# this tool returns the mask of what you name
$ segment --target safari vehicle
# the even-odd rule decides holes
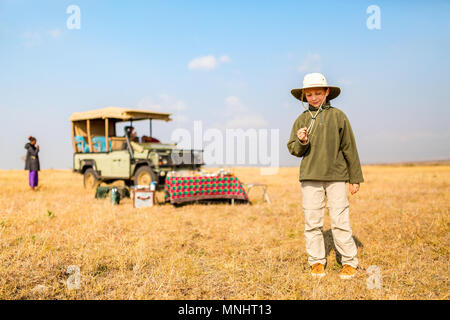
[[[117,180],[124,180],[127,185],[139,185],[148,186],[154,181],[160,186],[164,185],[166,176],[170,171],[189,170],[199,170],[203,163],[203,151],[180,149],[173,143],[162,143],[152,136],[152,120],[172,121],[170,113],[164,113],[116,107],[108,107],[90,111],[73,113],[70,118],[72,125],[72,140],[74,153],[73,158],[73,170],[84,175],[84,186],[89,189],[93,188],[101,181],[110,182]],[[141,120],[149,120],[149,126],[150,136],[142,136],[141,141],[133,135],[133,122]],[[123,136],[118,136],[116,130],[116,123],[130,121],[130,126],[125,126]]]

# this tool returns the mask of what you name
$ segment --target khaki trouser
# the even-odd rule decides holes
[[[303,206],[305,217],[305,230],[306,250],[309,256],[308,261],[310,265],[317,263],[326,264],[326,259],[325,246],[323,234],[324,209],[325,205],[325,196],[327,196],[327,204],[331,221],[331,228],[335,246],[342,257],[342,264],[347,264],[355,268],[358,266],[358,259],[356,258],[357,250],[355,242],[352,235],[349,218],[349,203],[347,197],[346,182],[318,181],[301,181],[303,201]]]

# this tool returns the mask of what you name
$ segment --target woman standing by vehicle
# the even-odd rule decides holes
[[[24,146],[27,151],[26,157],[25,170],[29,170],[29,185],[33,191],[38,185],[38,172],[40,169],[39,156],[38,158],[39,149],[39,145],[35,145],[37,141],[35,137],[31,136],[28,138],[29,142]]]

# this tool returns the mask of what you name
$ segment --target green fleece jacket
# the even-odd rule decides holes
[[[332,181],[345,181],[353,184],[360,183],[364,181],[354,135],[349,121],[344,112],[326,103],[318,114],[313,127],[308,135],[308,140],[306,144],[301,143],[297,136],[297,131],[303,127],[309,127],[312,118],[309,112],[305,111],[295,120],[287,146],[291,154],[297,157],[303,157],[300,167],[300,181],[309,180]],[[308,106],[314,116],[318,109]]]

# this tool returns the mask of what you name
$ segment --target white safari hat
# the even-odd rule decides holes
[[[292,89],[291,92],[293,96],[299,100],[301,100],[302,96],[302,90],[309,88],[318,88],[320,87],[329,88],[330,91],[328,96],[328,100],[334,99],[339,95],[341,91],[339,87],[329,86],[325,77],[320,73],[310,73],[305,75],[303,82],[303,87],[298,89]],[[307,101],[305,96],[303,94],[303,102]]]

